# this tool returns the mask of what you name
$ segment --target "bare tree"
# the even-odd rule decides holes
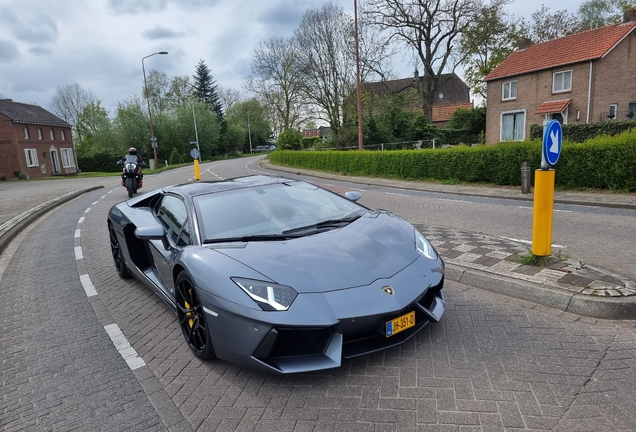
[[[464,59],[458,52],[459,38],[472,22],[476,20],[485,8],[499,6],[508,0],[491,0],[487,3],[482,0],[366,0],[362,8],[363,20],[368,24],[376,26],[387,34],[388,38],[400,41],[413,51],[423,69],[423,76],[417,84],[424,114],[431,120],[434,95],[441,84],[440,80],[443,73],[453,72]]]
[[[74,84],[57,87],[49,105],[50,110],[56,115],[64,120],[72,126],[72,129],[81,144],[83,140],[82,128],[80,126],[82,112],[90,105],[99,105],[99,101],[95,93],[89,90],[85,90],[79,84],[75,83]]]
[[[246,86],[251,92],[255,93],[264,105],[268,106],[272,122],[277,132],[290,128],[297,128],[302,121],[303,81],[303,74],[297,46],[294,39],[286,39],[279,37],[273,37],[268,41],[260,44],[253,50],[253,59],[251,63],[252,70],[257,78],[246,81]]]
[[[192,87],[189,76],[175,76],[171,79],[169,88],[165,95],[165,104],[169,110],[175,110],[183,104],[190,104],[194,99]]]
[[[231,88],[227,87],[219,86],[218,91],[219,97],[223,106],[224,112],[228,113],[227,112],[228,108],[244,99],[243,94],[238,90]]]
[[[343,123],[343,109],[344,99],[355,90],[355,59],[350,48],[354,44],[353,33],[353,24],[351,18],[347,16],[339,6],[330,2],[317,9],[307,10],[295,32],[295,39],[297,43],[299,60],[301,61],[304,84],[303,91],[310,102],[316,104],[322,112],[321,118],[329,122],[333,132],[337,134]]]

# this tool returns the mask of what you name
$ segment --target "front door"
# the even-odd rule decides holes
[[[51,158],[52,164],[53,174],[58,174],[60,173],[60,169],[58,156],[56,150],[51,150]]]

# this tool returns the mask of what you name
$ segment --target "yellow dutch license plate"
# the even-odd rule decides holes
[[[407,329],[415,326],[415,311],[410,312],[392,320],[386,323],[386,337],[390,337],[394,335]]]

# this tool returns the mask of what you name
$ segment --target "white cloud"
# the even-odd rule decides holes
[[[290,37],[307,8],[319,8],[325,0],[55,0],[2,0],[0,14],[0,94],[19,102],[38,103],[46,109],[57,87],[75,83],[96,94],[105,108],[113,114],[118,102],[124,101],[130,94],[141,94],[143,83],[141,57],[160,51],[168,51],[170,55],[158,55],[144,60],[147,73],[151,68],[164,71],[170,76],[192,76],[200,58],[205,61],[218,85],[241,90],[245,79],[251,75],[250,65],[252,50],[259,44],[275,36]],[[517,0],[509,6],[512,13],[527,16],[541,6],[533,6],[527,12],[528,2]],[[348,14],[353,14],[353,0],[336,0]],[[565,0],[558,8],[576,11],[580,2]],[[411,74],[413,67],[407,66],[401,75]]]

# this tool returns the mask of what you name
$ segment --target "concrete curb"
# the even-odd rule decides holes
[[[94,186],[77,190],[68,193],[39,205],[14,217],[0,226],[0,255],[6,247],[15,237],[18,233],[36,219],[45,213],[54,208],[69,201],[82,194],[103,188],[105,186]]]
[[[636,320],[636,296],[615,298],[584,295],[541,285],[504,276],[491,274],[452,264],[447,264],[445,274],[446,279],[507,296],[524,300],[566,312],[573,313],[578,315],[604,319],[621,320]]]

